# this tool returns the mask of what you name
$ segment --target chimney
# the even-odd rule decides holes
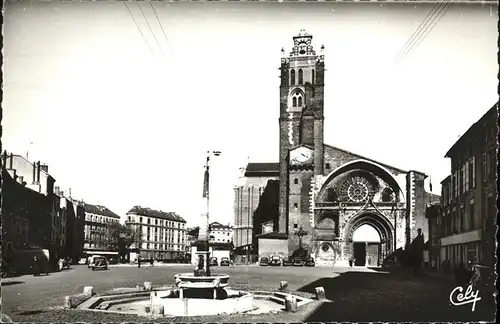
[[[46,171],[44,172],[48,173],[48,165],[44,164],[41,164],[40,166],[41,170]]]
[[[18,181],[21,185],[23,183],[24,177],[22,176],[18,176]]]
[[[13,155],[11,152],[10,157],[10,164],[9,169],[11,169],[12,171],[13,167]]]
[[[36,165],[37,164],[33,163],[33,173],[32,171],[33,184],[37,183],[36,182]]]
[[[55,186],[54,189],[55,194],[58,195],[59,195],[60,191],[58,190],[60,189],[59,186]]]
[[[40,166],[41,168],[40,164],[40,161],[38,161],[37,164],[37,183],[40,183]]]
[[[64,191],[60,191],[60,196],[63,197],[64,197]]]

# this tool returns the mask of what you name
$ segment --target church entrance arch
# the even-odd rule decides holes
[[[384,216],[373,213],[365,213],[357,216],[348,223],[346,230],[346,241],[349,245],[347,250],[350,251],[350,258],[353,259],[356,266],[381,266],[383,261],[392,251],[393,231],[392,225]]]

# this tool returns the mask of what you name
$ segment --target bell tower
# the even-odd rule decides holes
[[[314,175],[323,175],[323,152],[324,74],[324,57],[321,52],[318,56],[312,45],[313,36],[302,30],[293,39],[293,48],[287,57],[284,49],[282,49],[280,85],[280,115],[279,119],[280,135],[280,154],[279,158],[280,164],[280,191],[278,228],[280,233],[288,233],[289,195],[289,151],[299,145],[305,145],[314,150],[313,155]],[[325,46],[321,46],[322,53]]]

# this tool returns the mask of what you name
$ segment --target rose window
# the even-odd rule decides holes
[[[371,184],[366,178],[358,176],[354,176],[346,180],[343,184],[341,190],[343,200],[358,203],[366,201],[370,196],[373,196],[374,190]]]

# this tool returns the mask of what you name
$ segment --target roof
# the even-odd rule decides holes
[[[115,218],[120,218],[120,216],[119,216],[107,208],[107,207],[99,205],[95,205],[84,203],[83,205],[85,209],[85,212],[104,216]]]
[[[175,221],[183,223],[187,222],[181,217],[174,212],[165,212],[152,209],[145,207],[138,206],[134,206],[132,209],[127,212],[127,214],[133,213],[139,215],[156,218],[167,219],[165,220]]]
[[[15,158],[20,158],[26,162],[33,166],[36,166],[39,161],[37,162],[31,162],[23,156],[18,154],[12,154],[12,157]],[[47,175],[47,176],[53,179],[55,178],[47,172],[41,168],[40,168],[36,170],[39,170],[41,174],[42,173]],[[47,164],[40,163],[40,166],[47,166]],[[11,155],[6,155],[6,158],[9,159]]]
[[[261,239],[274,239],[283,240],[288,239],[288,235],[286,233],[270,232],[268,233],[254,235],[258,238]]]
[[[498,104],[498,102],[497,102],[476,122],[472,124],[469,128],[452,146],[447,152],[445,156],[447,158],[451,157],[451,156],[457,147],[463,143],[467,138],[472,138],[477,130],[482,127],[485,122],[490,119],[495,119],[496,121],[496,112]]]
[[[213,222],[209,224],[210,228],[225,228],[230,229],[233,227],[229,225],[224,225],[218,222]]]
[[[275,162],[268,163],[264,163],[260,162],[261,163],[248,163],[248,164],[245,171],[245,177],[252,176],[279,176],[279,170],[280,164]]]
[[[451,178],[451,175],[449,175],[441,181],[441,185],[442,184],[446,182],[450,182]]]
[[[408,173],[408,171],[403,170],[390,165],[385,164],[380,162],[354,153],[331,145],[325,144],[323,145],[331,148],[356,157],[360,159],[366,160],[380,165],[384,167],[392,169],[397,171],[401,173]],[[420,171],[415,171],[418,172]]]

